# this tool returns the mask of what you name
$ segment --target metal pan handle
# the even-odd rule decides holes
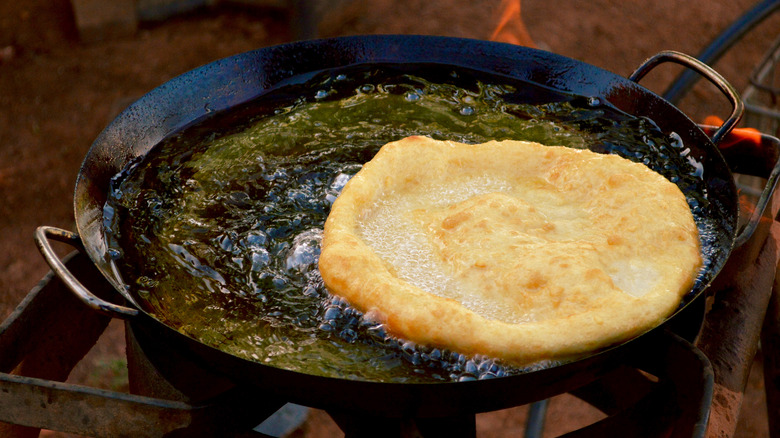
[[[90,308],[101,314],[114,318],[125,319],[135,318],[140,314],[138,310],[108,302],[96,296],[80,283],[66,267],[54,251],[49,241],[50,239],[68,244],[83,252],[83,247],[78,234],[54,227],[42,226],[36,229],[34,237],[37,247],[52,270],[75,295],[80,300]]]
[[[744,112],[744,105],[737,91],[718,73],[709,66],[696,58],[676,51],[663,51],[644,61],[627,79],[637,83],[651,70],[660,64],[666,62],[672,62],[691,69],[700,74],[719,89],[725,95],[732,105],[733,109],[729,117],[711,137],[712,142],[717,145],[721,142],[722,138],[729,133],[740,120]]]

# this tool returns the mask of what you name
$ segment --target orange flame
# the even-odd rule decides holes
[[[760,148],[763,142],[762,133],[754,128],[746,127],[744,128],[736,128],[731,131],[730,135],[725,138],[719,147],[722,149],[727,148],[736,143],[743,142],[749,142]],[[725,122],[717,116],[710,115],[704,118],[704,125],[716,126],[716,127],[720,126]]]
[[[521,17],[521,0],[502,0],[500,10],[500,17],[497,25],[490,38],[491,41],[502,42],[531,47],[536,47]]]

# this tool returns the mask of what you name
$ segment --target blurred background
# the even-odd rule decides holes
[[[73,230],[72,191],[82,158],[101,130],[127,105],[168,79],[211,61],[257,48],[302,39],[353,34],[429,34],[498,40],[534,46],[586,62],[626,76],[656,52],[669,49],[696,55],[734,20],[754,5],[756,0],[594,0],[583,2],[555,0],[308,0],[0,0],[0,319],[4,319],[48,270],[32,240],[33,230],[43,224]],[[115,322],[70,378],[72,382],[118,390],[126,390],[121,323]],[[780,33],[780,14],[776,14],[735,45],[714,67],[739,90],[746,90],[750,74]],[[737,436],[766,436],[760,369],[754,368]],[[725,99],[703,82],[688,93],[679,106],[697,123],[710,114],[728,116]],[[570,397],[562,396],[551,404],[550,415],[560,419],[549,423],[547,433],[555,436],[599,417]],[[481,415],[477,425],[484,436],[520,436],[526,408]],[[310,437],[338,436],[338,430],[324,413],[313,411],[295,435]],[[660,95],[681,71],[668,63],[640,82]]]

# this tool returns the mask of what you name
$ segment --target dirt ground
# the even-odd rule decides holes
[[[141,23],[135,35],[88,43],[80,41],[69,0],[0,0],[0,320],[6,317],[48,269],[31,240],[35,227],[47,224],[73,230],[72,193],[79,166],[93,139],[122,108],[148,91],[175,76],[216,59],[297,38],[287,10],[258,7],[251,2],[217,2],[215,6],[152,23]],[[592,0],[584,3],[561,0],[522,0],[522,15],[533,41],[540,48],[575,58],[627,76],[646,58],[667,48],[695,55],[734,19],[750,8],[755,0],[714,1],[710,0]],[[488,38],[497,22],[501,0],[385,0],[359,1],[341,0],[334,6],[316,8],[315,20],[322,23],[319,35],[367,33],[415,33]],[[107,335],[70,378],[71,382],[122,388],[121,358],[123,354],[121,324],[113,324]],[[780,29],[779,17],[773,17],[730,51],[715,67],[740,90],[745,88],[749,74]],[[570,396],[554,399],[545,436],[555,435],[599,417]],[[752,376],[737,437],[765,436],[767,432],[760,379]],[[520,436],[526,407],[479,417],[480,436]],[[726,115],[722,99],[705,86],[698,86],[680,106],[697,122],[710,113]],[[338,436],[336,428],[323,413],[316,410],[298,435],[312,437]],[[675,66],[663,66],[641,82],[650,89],[661,93],[679,71]]]

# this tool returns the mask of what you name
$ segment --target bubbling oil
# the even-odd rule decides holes
[[[126,284],[147,312],[188,336],[232,354],[272,366],[330,377],[397,382],[436,382],[494,378],[552,365],[548,363],[524,369],[511,368],[487,357],[470,357],[388,336],[383,326],[326,291],[317,268],[323,225],[331,206],[348,180],[386,143],[415,134],[468,143],[513,139],[595,150],[641,161],[681,186],[702,229],[707,206],[696,165],[686,158],[684,146],[672,136],[666,136],[648,119],[629,116],[593,98],[564,94],[527,84],[439,66],[424,66],[417,71],[386,66],[326,71],[307,81],[273,90],[254,102],[201,122],[168,138],[113,179],[104,217],[109,251]],[[448,198],[468,197],[471,191],[501,186],[501,182],[485,180],[466,187],[449,188]],[[376,233],[395,233],[393,239],[411,238],[402,227],[395,231],[377,226]],[[412,264],[419,254],[404,254]],[[430,286],[447,289],[445,281]]]

